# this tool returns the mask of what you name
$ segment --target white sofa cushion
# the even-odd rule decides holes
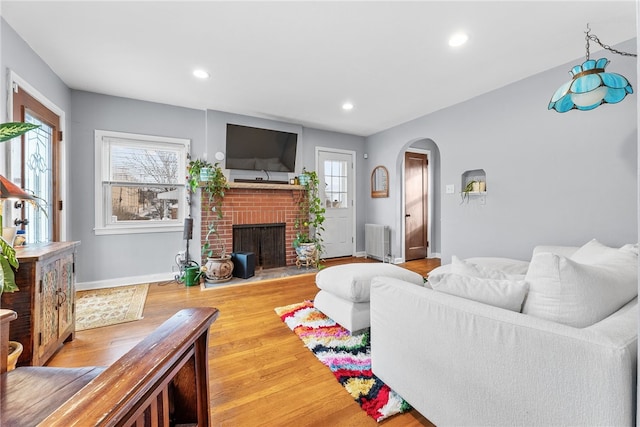
[[[436,277],[428,279],[433,290],[446,293],[501,308],[513,311],[520,312],[528,289],[528,284],[523,280],[497,279],[477,277],[452,273],[434,276]]]
[[[420,274],[392,264],[380,263],[353,263],[329,267],[319,271],[316,276],[316,283],[317,287],[349,301],[356,302],[368,302],[370,298],[370,285],[372,277],[381,276],[391,277],[419,285],[423,285],[424,279]]]
[[[578,250],[570,258],[548,252],[534,254],[526,276],[529,287],[529,292],[525,300],[522,312],[537,317],[580,328],[591,325],[610,315],[636,296],[638,283],[637,257],[630,252],[620,251],[615,255],[590,242],[582,253]],[[577,260],[594,263],[588,265]]]

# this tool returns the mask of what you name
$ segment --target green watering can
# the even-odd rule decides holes
[[[201,277],[203,273],[201,270],[199,265],[195,264],[196,265],[190,265],[185,267],[184,278],[185,284],[187,287],[191,286],[198,285]]]

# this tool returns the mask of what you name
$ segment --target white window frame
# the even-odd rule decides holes
[[[94,231],[96,235],[102,235],[169,232],[183,231],[183,223],[188,210],[188,205],[186,189],[186,179],[174,184],[178,189],[178,216],[176,220],[156,221],[127,221],[113,222],[107,220],[110,215],[110,195],[104,184],[110,181],[110,141],[116,139],[145,146],[162,145],[174,145],[178,153],[178,170],[186,171],[188,154],[190,150],[190,139],[146,135],[100,130],[95,130],[95,226]]]

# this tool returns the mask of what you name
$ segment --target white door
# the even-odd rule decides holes
[[[354,153],[341,150],[317,149],[317,160],[320,185],[320,195],[325,202],[326,211],[323,235],[324,250],[322,258],[332,258],[344,256],[352,256],[354,248],[354,172],[353,168],[354,158]]]

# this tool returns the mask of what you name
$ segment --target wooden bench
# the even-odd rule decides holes
[[[9,322],[17,317],[14,311],[0,309],[0,423],[3,427],[18,426],[151,426],[190,425],[202,427],[210,424],[207,348],[210,324],[218,317],[218,310],[209,306],[180,310],[136,346],[107,368],[84,368],[20,367],[6,373]]]

